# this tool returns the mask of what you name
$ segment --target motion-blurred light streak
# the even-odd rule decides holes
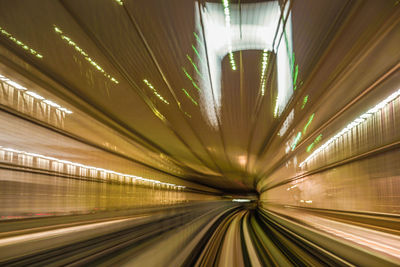
[[[0,74],[0,80],[5,82],[15,88],[19,90],[27,90],[27,88],[21,85],[14,81],[13,81],[6,77]]]
[[[198,51],[194,45],[192,45],[192,48],[195,53],[197,56],[200,62],[201,60],[202,62],[202,59]]]
[[[265,72],[262,70],[267,68],[268,64],[268,57],[266,53],[273,50],[273,41],[280,17],[280,9],[278,1],[251,3],[241,4],[240,7],[243,21],[232,21],[232,14],[239,13],[239,4],[233,4],[226,0],[223,0],[223,14],[219,4],[206,2],[201,10],[196,9],[196,15],[197,31],[201,33],[204,29],[204,37],[207,53],[197,45],[196,49],[199,54],[199,58],[206,58],[207,62],[198,62],[199,69],[201,73],[210,73],[210,77],[201,82],[200,86],[203,90],[200,100],[203,113],[213,127],[217,126],[220,115],[221,101],[221,89],[222,61],[227,55],[232,69],[236,69],[236,62],[234,66],[233,54],[235,51],[248,50],[259,50],[263,51],[262,64],[262,69],[260,78],[261,94],[265,94]],[[292,94],[292,88],[283,88],[280,84],[279,88],[277,105],[279,106],[279,115],[282,111]],[[290,67],[287,71],[277,78],[292,81],[290,73]],[[280,51],[277,55],[278,59],[282,61],[288,60]],[[275,113],[278,113],[278,107]],[[285,63],[289,66],[289,62]]]
[[[42,59],[43,57],[42,55],[35,50],[31,48],[27,45],[22,42],[14,37],[14,36],[5,30],[4,28],[0,27],[0,33],[6,37],[20,47],[31,54],[38,58]]]
[[[155,115],[162,121],[165,122],[166,120],[165,116],[156,108],[154,107],[152,107],[152,110]]]
[[[266,77],[265,77],[267,66],[269,62],[269,54],[267,49],[265,49],[263,50],[262,59],[262,63],[260,83],[261,89],[261,94],[263,97],[265,93]]]
[[[85,225],[73,226],[52,230],[43,231],[39,232],[16,236],[0,239],[0,247],[3,247],[9,245],[15,244],[21,242],[30,242],[34,240],[38,240],[51,237],[56,237],[61,235],[65,235],[72,234],[78,232],[82,233],[89,230],[98,228],[100,226],[107,226],[124,222],[132,220],[137,220],[137,218],[126,218],[122,219],[118,219],[105,222],[90,223]]]
[[[309,118],[306,124],[303,129],[303,134],[304,136],[309,126],[312,122],[315,114],[313,113]]]
[[[47,105],[55,108],[66,113],[67,114],[72,114],[73,112],[67,108],[63,107],[56,103],[48,99],[46,99],[42,96],[34,92],[29,90],[25,87],[21,85],[14,81],[13,81],[6,77],[0,74],[0,81],[2,81],[6,83],[14,88],[18,89],[22,95],[26,94]]]
[[[304,108],[306,105],[308,101],[309,96],[307,95],[306,95],[303,100],[303,102],[301,108],[301,109],[305,109]]]
[[[291,151],[295,151],[294,150],[301,139],[302,135],[302,133],[300,132],[298,132],[293,141],[291,145]]]
[[[202,76],[199,70],[198,69],[197,65],[195,64],[191,57],[187,54],[186,56],[189,61],[192,65],[196,72],[201,78]]]
[[[40,159],[44,159],[58,163],[81,168],[91,171],[96,171],[100,172],[100,177],[102,172],[104,174],[109,174],[116,175],[121,177],[128,178],[140,181],[148,182],[154,184],[169,186],[175,189],[182,189],[186,187],[184,186],[162,182],[158,180],[144,178],[139,176],[121,173],[111,170],[100,168],[79,163],[60,159],[54,157],[42,155],[42,154],[23,151],[12,148],[0,146],[0,151],[15,153],[19,155],[23,155]]]
[[[195,101],[189,93],[183,88],[182,89],[185,94],[191,101],[191,102],[197,106],[198,105],[197,101]]]
[[[276,100],[274,112],[274,117],[279,117],[282,113],[286,106],[286,105],[293,94],[294,88],[293,86],[294,82],[294,76],[295,74],[293,70],[294,62],[293,44],[292,35],[292,25],[291,12],[289,12],[286,21],[285,29],[281,28],[284,22],[283,14],[280,16],[281,24],[278,31],[278,36],[283,35],[284,40],[277,43],[277,47],[274,47],[274,51],[276,51],[277,55],[277,64],[278,86],[278,94]],[[284,13],[289,7],[291,1],[287,1],[284,9],[285,9]],[[297,73],[296,78],[297,80]]]
[[[365,238],[359,235],[355,235],[346,231],[346,232],[341,230],[335,229],[333,228],[319,224],[316,227],[332,234],[351,241],[370,248],[374,250],[380,251],[400,259],[400,249],[396,248],[397,247],[387,245],[383,243],[374,241],[369,238]]]
[[[146,79],[143,80],[143,81],[151,90],[154,94],[155,95],[163,102],[168,105],[171,104],[160,94],[159,93],[150,82]]]
[[[105,77],[109,79],[116,84],[120,83],[113,77],[109,74],[97,63],[82,49],[69,37],[65,35],[61,29],[55,25],[54,24],[54,29],[57,34],[60,35],[61,39],[65,41],[68,45],[72,46],[77,51],[98,71],[102,73]]]
[[[296,185],[294,185],[292,186],[288,188],[287,187],[287,191],[289,191],[298,186]]]
[[[311,160],[324,150],[334,142],[348,132],[352,130],[352,129],[360,124],[364,123],[367,119],[379,111],[388,104],[400,96],[400,89],[399,89],[382,101],[375,106],[364,113],[350,123],[344,128],[339,132],[327,141],[317,149],[309,156],[302,162],[299,165],[299,167],[303,167]]]
[[[236,65],[234,57],[232,50],[232,42],[231,38],[232,34],[231,29],[231,18],[230,14],[229,1],[227,0],[222,0],[224,9],[225,19],[225,23],[227,34],[228,50],[229,58],[232,70],[236,70]]]
[[[260,89],[262,97],[265,93],[266,79],[265,75],[269,58],[268,51],[273,51],[277,54],[278,90],[274,111],[274,117],[280,116],[293,93],[293,85],[297,79],[298,68],[294,68],[294,63],[291,55],[293,55],[291,16],[289,12],[285,29],[281,28],[277,29],[279,20],[283,18],[278,1],[240,4],[241,12],[242,16],[245,20],[240,23],[232,20],[232,13],[239,12],[239,4],[230,4],[228,0],[223,0],[224,13],[222,17],[220,6],[215,3],[205,3],[205,8],[199,11],[198,16],[202,18],[202,25],[198,25],[198,30],[204,29],[204,37],[207,50],[207,54],[200,54],[199,58],[208,58],[207,63],[201,62],[198,65],[201,73],[209,72],[211,77],[210,81],[204,81],[200,86],[205,91],[201,93],[201,100],[204,113],[207,117],[211,125],[216,126],[220,115],[221,95],[221,78],[222,60],[228,54],[231,67],[235,71],[236,66],[233,56],[234,51],[249,50],[263,50],[262,57],[260,83]],[[278,36],[284,35],[284,41],[280,42],[276,48],[272,47],[275,34],[278,29]],[[262,17],[257,14],[264,14]]]
[[[185,75],[191,82],[194,88],[195,88],[200,92],[201,90],[199,86],[197,84],[192,77],[184,67],[182,67],[182,69]]]
[[[312,150],[315,145],[319,143],[319,142],[322,138],[322,134],[321,134],[317,136],[311,144],[307,147],[306,151],[309,152]]]
[[[29,92],[25,93],[35,98],[36,99],[40,100],[44,100],[44,97],[43,97],[36,93],[28,91]]]
[[[249,199],[232,199],[232,202],[238,202],[242,203],[251,202],[251,200]]]

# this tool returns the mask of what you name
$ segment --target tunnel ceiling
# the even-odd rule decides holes
[[[74,109],[88,111],[90,105],[90,115],[105,124],[111,121],[130,134],[129,138],[141,148],[138,153],[152,153],[154,161],[138,159],[145,164],[156,166],[158,159],[171,167],[161,170],[191,181],[233,192],[253,192],[258,179],[266,172],[265,163],[272,155],[269,148],[279,136],[279,131],[288,112],[286,106],[292,104],[298,91],[308,89],[301,86],[309,80],[314,67],[342,24],[352,6],[349,1],[294,1],[286,5],[273,1],[226,1],[229,11],[224,10],[224,2],[216,1],[164,0],[69,0],[13,1],[1,0],[0,5],[0,27],[15,38],[3,33],[0,37],[1,45],[15,55],[14,61],[21,59],[26,62],[24,74],[34,76],[36,70],[59,85],[58,89],[46,88],[67,101]],[[291,25],[283,33],[278,30],[279,17],[285,25]],[[27,49],[23,45],[33,48],[41,57]],[[282,52],[277,48],[280,43],[284,44]],[[283,74],[285,63],[290,70]],[[279,16],[280,9],[284,9],[284,16]],[[278,89],[287,83],[288,89]]]

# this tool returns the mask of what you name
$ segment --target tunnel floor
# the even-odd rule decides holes
[[[257,207],[256,203],[236,204],[227,201],[223,203],[219,202],[183,204],[167,207],[155,207],[144,209],[102,212],[84,215],[52,216],[41,218],[28,218],[16,221],[0,221],[0,266],[7,266],[351,266],[355,265],[372,266],[395,266],[399,259],[400,246],[398,234],[400,229],[398,221],[377,216],[367,224],[363,223],[363,217],[358,214],[346,214],[335,211],[306,210],[293,207],[275,206],[268,210]]]

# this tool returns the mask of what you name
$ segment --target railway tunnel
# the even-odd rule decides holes
[[[112,0],[0,0],[0,266],[399,266],[400,261],[400,1],[395,0]]]

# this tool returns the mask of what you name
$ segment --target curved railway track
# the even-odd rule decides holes
[[[99,233],[94,237],[74,241],[61,245],[51,245],[52,239],[42,241],[48,242],[50,248],[7,259],[0,258],[0,266],[132,266],[143,265],[146,261],[146,266],[242,266],[364,266],[372,264],[376,266],[396,266],[396,261],[391,258],[379,257],[359,247],[354,247],[317,230],[296,220],[285,218],[286,215],[267,210],[241,205],[231,206],[214,206],[211,210],[205,207],[188,209],[179,208],[162,216],[151,216],[143,218],[135,223],[118,228],[114,231],[107,233]],[[157,263],[151,258],[155,253],[166,260]],[[0,247],[4,252],[7,247],[2,247],[0,242]]]

